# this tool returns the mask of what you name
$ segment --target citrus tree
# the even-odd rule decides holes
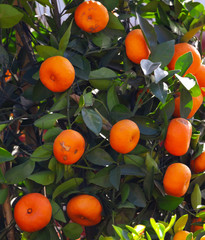
[[[202,3],[182,0],[164,1],[152,0],[102,0],[96,1],[64,0],[65,7],[61,13],[56,0],[20,1],[0,0],[0,11],[1,42],[0,49],[0,99],[0,129],[1,133],[0,166],[0,239],[36,239],[40,240],[79,239],[95,240],[121,239],[125,240],[138,239],[203,239],[205,232],[203,225],[205,217],[204,211],[205,185],[204,124],[205,68],[203,64],[204,48],[203,27],[205,23],[205,11]],[[35,13],[37,3],[48,7],[51,14],[42,19]]]

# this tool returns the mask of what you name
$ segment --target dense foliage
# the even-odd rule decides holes
[[[191,54],[186,54],[178,60],[176,70],[169,70],[167,66],[173,57],[175,43],[188,42],[196,47],[203,58],[202,41],[203,26],[205,22],[205,11],[203,5],[196,2],[180,0],[100,0],[109,12],[109,22],[105,29],[97,33],[87,33],[78,28],[73,18],[75,9],[84,0],[64,0],[66,6],[63,12],[59,12],[55,1],[42,0],[34,1],[20,0],[15,3],[10,0],[0,0],[0,11],[1,42],[0,49],[0,123],[1,137],[0,162],[0,239],[7,239],[9,233],[14,232],[15,239],[78,239],[84,229],[79,224],[69,222],[65,209],[68,200],[79,193],[95,195],[103,205],[103,219],[98,225],[85,228],[86,240],[109,239],[104,237],[111,236],[115,239],[134,239],[131,234],[135,225],[144,224],[151,239],[164,239],[160,232],[164,232],[171,218],[170,227],[166,229],[166,239],[171,239],[175,232],[184,228],[190,231],[191,220],[204,207],[205,193],[205,173],[193,174],[188,191],[182,198],[165,194],[162,182],[165,171],[171,163],[180,162],[190,166],[190,161],[203,151],[205,138],[204,129],[204,103],[190,120],[193,129],[190,147],[184,156],[174,156],[166,151],[163,144],[169,122],[173,117],[176,92],[181,94],[180,117],[187,118],[192,106],[192,96],[198,96],[200,91],[196,78],[190,74],[185,78],[184,74],[193,60]],[[40,192],[47,196],[51,203],[53,211],[52,220],[43,230],[33,233],[22,233],[12,218],[4,210],[13,212],[14,206],[21,196],[31,192]],[[71,88],[62,93],[51,92],[39,81],[39,69],[42,62],[49,57],[58,55],[68,58],[75,68],[75,80]],[[56,161],[53,152],[53,141],[61,131],[70,128],[81,133],[86,142],[86,149],[81,159],[73,165],[64,165]],[[112,125],[123,119],[132,119],[140,128],[140,139],[136,149],[126,154],[119,154],[109,145],[109,136]],[[151,52],[148,60],[144,60],[139,64],[135,64],[127,58],[124,41],[129,31],[136,28],[141,28]],[[35,13],[36,3],[50,7],[51,15],[42,20]],[[205,234],[202,229],[196,240]],[[12,78],[6,79],[8,69]],[[67,17],[65,21],[60,21],[65,13]],[[173,225],[175,220],[180,218],[177,224]]]

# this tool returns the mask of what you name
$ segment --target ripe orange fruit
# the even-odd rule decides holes
[[[191,160],[190,165],[191,169],[194,173],[198,173],[203,172],[205,171],[205,152],[201,153],[197,158]]]
[[[203,98],[205,95],[205,65],[201,64],[199,68],[195,74],[194,75],[196,78],[199,86],[200,86],[202,92]]]
[[[201,237],[200,240],[205,240],[205,235]]]
[[[60,56],[54,56],[45,60],[41,65],[39,72],[41,82],[50,90],[54,92],[62,92],[68,89],[72,84],[75,78],[75,71],[73,66],[67,58]]]
[[[138,143],[140,136],[140,131],[136,123],[131,120],[127,119],[126,119],[118,121],[116,124],[115,123],[111,129],[110,134],[110,144],[112,148],[116,151],[120,153],[125,154],[131,151],[135,148]]]
[[[91,1],[86,1],[82,3],[76,8],[74,16],[76,24],[79,25],[77,26],[83,30],[83,31],[91,33],[95,33],[100,31],[104,29],[107,25],[109,20],[109,15],[107,10],[105,6],[98,1],[94,1],[90,0]]]
[[[187,118],[188,119],[192,118],[194,115],[198,110],[202,104],[203,102],[203,97],[202,92],[200,95],[196,97],[192,97],[193,105],[191,110]],[[175,99],[175,107],[173,115],[175,117],[180,117],[180,96],[177,96]]]
[[[33,232],[38,231],[46,226],[50,221],[52,214],[52,208],[50,203],[48,199],[43,195],[39,193],[29,193],[21,198],[17,203],[14,208],[14,217],[17,224],[23,232],[24,231],[29,232]]]
[[[131,31],[130,31],[126,37],[125,42],[125,48],[128,59],[137,64],[140,64],[140,61],[143,59],[148,59],[150,54],[150,51],[143,34],[141,29],[136,29]]]
[[[74,222],[79,224],[83,226],[92,226],[98,224],[101,220],[102,216],[101,215],[103,209],[101,204],[99,200],[95,197],[90,195],[85,194],[81,194],[74,197],[69,200],[71,201],[68,202],[66,210],[69,218]]]
[[[175,49],[174,54],[172,58],[172,59],[168,65],[168,67],[170,70],[174,70],[175,68],[175,64],[179,57],[185,54],[186,53],[191,52],[193,57],[193,61],[191,65],[187,70],[185,74],[192,73],[190,74],[195,74],[198,70],[201,64],[201,57],[199,52],[195,47],[190,44],[186,43],[177,43],[179,44],[175,44]]]
[[[53,151],[54,155],[57,160],[58,161],[66,165],[68,165],[72,164],[76,162],[80,159],[84,152],[85,148],[85,141],[82,135],[78,132],[74,130],[68,129],[70,130],[65,130],[60,133],[55,139],[53,145]]]
[[[167,132],[164,143],[165,149],[171,154],[177,156],[181,156],[185,154],[188,150],[190,144],[192,132],[192,126],[190,122],[186,119],[182,118],[175,118],[171,120],[168,126]]]
[[[182,230],[184,231],[180,231],[175,234],[173,238],[173,240],[186,240],[186,238],[190,232],[186,231]]]
[[[163,180],[163,184],[165,192],[169,195],[177,197],[180,197],[184,195],[187,191],[190,183],[191,177],[191,172],[189,168],[189,167],[182,163],[174,163],[170,165],[167,167]]]
[[[10,79],[11,81],[12,75],[11,73],[8,69],[5,74],[5,79],[4,77],[5,82],[8,82]]]

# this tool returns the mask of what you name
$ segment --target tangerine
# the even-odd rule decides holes
[[[190,232],[183,230],[178,232],[174,235],[173,240],[186,240],[186,238],[189,234]]]
[[[85,148],[85,141],[82,135],[78,132],[74,130],[69,129],[61,132],[55,139],[53,145],[53,151],[54,155],[57,160],[58,161],[66,165],[68,165],[72,164],[76,162],[80,159],[84,152]]]
[[[169,195],[177,197],[180,197],[184,195],[187,191],[190,183],[191,177],[191,172],[189,168],[189,167],[182,163],[174,163],[170,165],[167,167],[163,180],[163,184],[165,192]]]
[[[196,97],[192,97],[193,105],[189,114],[187,117],[187,119],[189,119],[193,117],[194,115],[198,110],[202,104],[203,102],[203,97],[202,92],[200,95]],[[173,115],[175,117],[180,117],[180,96],[177,96],[175,99],[175,107]]]
[[[10,79],[11,81],[12,75],[11,73],[8,69],[5,74],[5,79],[4,77],[5,82],[8,82]]]
[[[169,64],[168,65],[169,70],[173,70],[175,69],[175,65],[179,57],[185,54],[186,53],[191,52],[193,57],[193,61],[189,68],[187,70],[185,74],[192,73],[190,74],[195,74],[198,70],[201,64],[201,56],[199,52],[195,47],[190,44],[183,42],[185,43],[181,43],[175,44],[175,49],[174,54]]]
[[[201,89],[203,97],[205,96],[205,65],[201,64],[199,68],[195,74],[193,75],[196,77],[198,84]]]
[[[135,29],[131,31],[130,31],[126,37],[125,42],[125,48],[128,59],[137,64],[140,64],[141,60],[144,59],[148,59],[150,54],[150,50],[147,44],[142,31],[141,29]]]
[[[127,119],[126,119],[118,121],[116,124],[115,123],[112,127],[110,133],[110,144],[112,148],[116,151],[120,153],[125,154],[131,151],[135,148],[138,143],[140,136],[140,131],[136,123],[131,120]]]
[[[182,118],[175,118],[171,120],[168,126],[167,132],[164,143],[165,149],[171,154],[177,156],[181,156],[185,154],[188,151],[191,139],[192,131],[192,126],[190,122],[186,119]]]
[[[94,1],[90,0],[91,1],[86,1],[82,3],[76,8],[74,16],[77,26],[83,30],[83,31],[91,33],[96,33],[104,29],[107,25],[109,20],[109,16],[108,12],[106,8],[103,4],[98,1]]]
[[[190,228],[191,233],[192,232],[197,232],[195,231],[203,229],[203,226],[201,225],[193,225],[194,223],[198,223],[203,222],[201,223],[205,224],[205,220],[203,219],[202,221],[202,218],[198,217],[194,217],[192,220],[192,224]],[[205,210],[200,211],[203,212],[205,211]]]
[[[23,196],[17,203],[14,208],[14,217],[17,224],[23,232],[24,231],[29,232],[33,232],[38,231],[45,227],[50,221],[52,214],[52,207],[47,197],[39,193],[30,193],[28,194]]]
[[[66,58],[61,56],[55,56],[48,58],[41,64],[39,72],[41,82],[45,87],[54,92],[63,92],[69,88],[72,84],[75,78],[75,71],[73,66],[70,61]]]
[[[66,210],[69,218],[74,222],[79,224],[83,226],[92,226],[97,224],[101,221],[102,217],[101,214],[103,209],[101,204],[99,200],[95,197],[87,194],[82,194],[74,197],[69,200]]]
[[[190,165],[191,169],[194,173],[198,173],[203,172],[205,171],[205,152],[202,153],[197,157],[196,158],[191,160]]]

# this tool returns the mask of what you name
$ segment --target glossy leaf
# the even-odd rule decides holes
[[[124,29],[124,27],[118,18],[119,17],[117,17],[111,12],[109,12],[109,21],[107,25],[107,27],[112,29],[121,30],[123,31]]]
[[[51,158],[53,152],[53,148],[52,144],[45,144],[41,146],[39,146],[39,147],[35,149],[35,151],[31,154],[30,159],[35,162],[47,161],[48,160]]]
[[[143,209],[146,205],[146,199],[144,193],[141,188],[140,188],[138,184],[131,183],[130,186],[130,192],[128,198],[128,200],[136,206],[139,207],[143,207]]]
[[[112,225],[115,231],[120,238],[122,240],[129,240],[128,233],[128,232],[117,226],[113,225]]]
[[[145,162],[143,157],[136,155],[132,154],[134,155],[130,154],[125,154],[124,157],[124,161],[126,164],[130,164],[135,165],[138,167],[142,167],[144,165],[144,161]]]
[[[170,40],[157,45],[153,50],[149,58],[150,61],[155,62],[161,62],[161,68],[163,68],[168,65],[172,58],[174,54],[174,46],[175,42],[174,40]],[[169,48],[169,52],[168,50]]]
[[[0,4],[0,28],[11,28],[17,24],[18,24],[21,19],[22,19],[23,15],[23,14],[14,7],[8,4]]]
[[[39,119],[37,119],[34,123],[35,126],[42,129],[48,129],[55,126],[56,123],[58,119],[66,118],[66,116],[62,114],[58,113],[51,113],[53,114],[48,114],[44,116]]]
[[[111,111],[114,106],[119,104],[119,100],[117,95],[115,86],[111,86],[108,91],[107,94],[107,105],[109,110]]]
[[[107,188],[112,187],[112,183],[111,185],[109,177],[110,175],[110,170],[112,170],[108,167],[106,167],[104,168],[95,174],[93,174],[88,178],[88,182],[104,188]]]
[[[56,219],[58,221],[60,221],[64,223],[66,222],[66,221],[63,210],[62,210],[61,206],[58,205],[55,201],[51,200],[52,212],[52,214],[55,220]]]
[[[110,171],[110,175],[109,176],[110,182],[117,191],[119,190],[121,175],[121,171],[120,167],[116,166],[118,167],[116,167]]]
[[[44,171],[38,172],[33,174],[28,177],[28,179],[32,180],[33,181],[42,185],[48,185],[54,182],[55,178],[55,174],[51,171],[46,170]]]
[[[148,42],[149,46],[151,50],[152,53],[152,50],[156,47],[157,43],[157,36],[155,32],[154,27],[144,18],[142,18],[139,14],[137,15],[139,22],[140,26]]]
[[[59,45],[59,50],[63,53],[64,53],[68,45],[71,33],[71,30],[73,21],[71,21],[71,22],[64,34],[60,40]]]
[[[198,184],[195,184],[193,192],[191,194],[191,204],[193,208],[193,209],[197,209],[199,205],[200,206],[202,203],[202,197],[200,188]]]
[[[51,46],[39,45],[37,47],[36,45],[37,54],[38,52],[39,56],[43,58],[44,60],[50,57],[56,56],[60,55],[60,56],[62,55],[61,51],[60,51],[57,49]]]
[[[157,204],[158,202],[160,208],[164,210],[171,211],[175,210],[178,206],[182,203],[183,199],[182,197],[176,197],[168,195],[164,195],[166,196],[159,197],[157,201]]]
[[[120,190],[121,194],[122,203],[125,203],[128,198],[130,192],[130,188],[129,184],[125,184],[127,183],[123,184]]]
[[[64,182],[57,187],[54,191],[52,197],[54,199],[58,196],[62,194],[66,193],[73,190],[77,189],[82,182],[83,182],[83,178],[73,178],[71,179],[70,179]]]
[[[151,90],[154,95],[164,104],[166,102],[168,90],[168,85],[164,82],[159,82],[158,84],[152,83],[150,87]]]
[[[0,163],[11,161],[16,157],[12,156],[10,152],[5,149],[0,147]]]
[[[99,114],[92,109],[83,108],[81,112],[82,114],[83,120],[86,125],[91,131],[97,135],[99,135],[100,132],[102,128],[102,120]]]
[[[112,164],[115,163],[110,155],[110,154],[107,153],[104,149],[100,148],[97,148],[93,149],[94,150],[88,152],[85,156],[88,161],[94,164],[101,166],[107,166]]]
[[[35,163],[29,160],[23,163],[13,167],[10,169],[5,173],[5,177],[8,183],[11,184],[16,184],[24,180],[31,175],[34,170],[35,166]]]
[[[193,57],[191,52],[188,52],[178,58],[175,64],[175,69],[178,69],[182,71],[178,74],[181,76],[185,76],[184,75],[186,72],[188,68],[189,68],[193,61]]]
[[[147,172],[143,182],[143,189],[145,193],[147,199],[149,200],[151,199],[154,187],[154,167],[150,170],[152,171]]]
[[[185,227],[187,223],[188,219],[188,214],[184,214],[186,215],[183,215],[179,218],[177,220],[174,226],[174,231],[175,233],[179,231],[182,231]]]
[[[63,228],[63,231],[66,237],[67,237],[71,240],[73,240],[78,239],[83,231],[83,229],[81,225],[76,223],[70,223],[66,224]]]
[[[54,140],[63,130],[61,128],[57,127],[53,127],[53,128],[48,129],[43,137],[44,141],[49,142],[54,141]]]
[[[145,59],[143,59],[142,61],[141,59],[140,65],[144,74],[147,75],[148,75],[154,72],[154,70],[155,70],[161,66],[161,62],[153,62],[149,60]]]

